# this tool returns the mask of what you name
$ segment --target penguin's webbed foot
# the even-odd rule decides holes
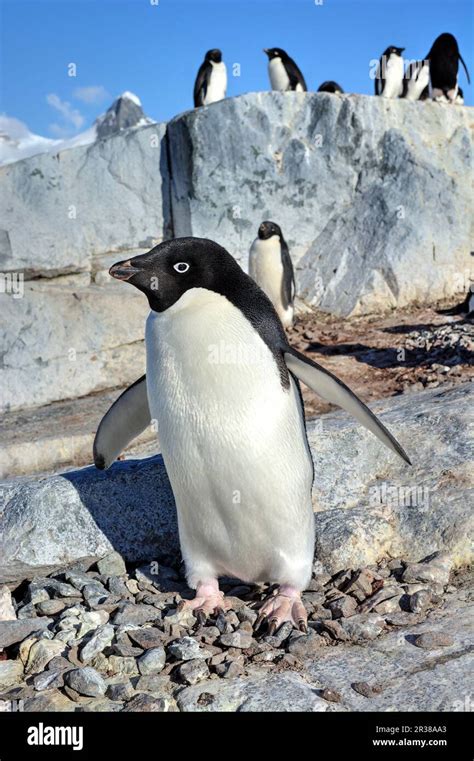
[[[281,585],[276,593],[267,598],[260,609],[258,617],[255,623],[255,629],[258,629],[265,620],[268,625],[268,634],[272,635],[279,629],[282,624],[288,621],[301,631],[306,633],[308,629],[307,624],[307,613],[301,600],[301,592],[289,585]]]
[[[179,612],[186,609],[193,611],[200,624],[204,623],[208,615],[215,614],[217,615],[220,611],[229,609],[230,605],[224,596],[223,592],[219,590],[217,579],[212,581],[202,582],[197,583],[195,599],[189,600],[182,600],[178,606]]]

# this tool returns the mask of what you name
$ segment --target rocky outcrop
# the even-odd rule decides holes
[[[436,390],[378,402],[373,408],[406,447],[414,460],[412,469],[399,461],[372,436],[342,413],[331,413],[307,425],[315,466],[314,500],[316,531],[316,556],[326,571],[333,573],[343,568],[357,568],[386,556],[404,557],[413,562],[437,550],[449,551],[453,564],[461,566],[472,558],[469,538],[472,522],[468,488],[472,485],[472,468],[465,414],[473,400],[471,383],[447,391]],[[129,561],[155,560],[175,556],[179,550],[174,503],[162,458],[157,457],[114,464],[110,470],[104,472],[89,468],[41,479],[34,478],[5,481],[1,485],[4,507],[0,517],[0,582],[48,572],[56,567],[85,558],[98,558],[115,548]]]
[[[125,131],[119,135],[55,154],[43,154],[0,168],[0,271],[21,273],[27,278],[42,276],[49,277],[66,273],[90,271],[92,255],[152,246],[170,235],[168,192],[169,174],[164,146],[165,124],[152,124],[141,128]]]

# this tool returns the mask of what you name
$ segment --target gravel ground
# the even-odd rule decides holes
[[[462,575],[454,585],[450,557],[440,552],[418,563],[407,563],[398,558],[356,570],[342,570],[333,576],[321,572],[320,564],[315,561],[312,579],[302,598],[308,613],[309,633],[303,634],[286,623],[271,637],[264,628],[254,631],[259,605],[273,589],[252,587],[230,579],[221,580],[221,586],[232,603],[232,609],[199,622],[190,611],[178,611],[179,601],[193,597],[183,578],[181,564],[174,567],[155,564],[128,569],[115,551],[90,568],[83,564],[46,577],[24,582],[11,592],[4,586],[0,598],[0,701],[22,700],[25,711],[168,711],[187,710],[184,689],[191,687],[201,688],[195,709],[211,710],[217,688],[229,679],[284,675],[285,679],[304,676],[308,661],[314,663],[330,648],[362,645],[384,637],[399,626],[419,624],[458,588]],[[453,644],[448,632],[427,631],[413,639],[412,647],[437,650]],[[322,685],[317,698],[320,711],[340,702],[339,692],[328,685]],[[260,693],[255,710],[271,710],[274,693]],[[361,696],[375,687],[357,681],[351,688]]]

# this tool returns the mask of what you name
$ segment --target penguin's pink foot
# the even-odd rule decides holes
[[[289,585],[281,585],[276,593],[269,597],[263,604],[259,611],[258,617],[255,623],[255,629],[259,628],[263,621],[267,621],[268,625],[268,634],[271,635],[275,633],[283,623],[288,622],[292,623],[296,628],[305,633],[308,631],[307,622],[307,613],[301,600],[301,592]]]
[[[194,612],[200,624],[204,622],[209,614],[217,614],[230,608],[230,603],[225,599],[224,594],[219,588],[217,580],[212,580],[205,582],[198,582],[196,590],[195,598],[191,600],[182,600],[178,606],[178,611],[189,610]]]

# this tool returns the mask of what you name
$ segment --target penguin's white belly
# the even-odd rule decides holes
[[[268,66],[270,82],[273,90],[285,91],[290,89],[290,80],[281,59],[278,58],[270,60]]]
[[[283,274],[283,266],[281,256],[279,238],[273,235],[270,239],[262,240],[257,238],[252,245],[249,256],[249,274],[266,294],[273,304],[285,328],[293,323],[293,306],[289,305],[285,308],[282,302]]]
[[[227,80],[227,75],[225,63],[221,62],[219,63],[212,63],[212,70],[204,101],[204,105],[210,104],[225,98],[226,94]]]
[[[394,98],[398,97],[402,94],[403,88],[404,65],[403,60],[400,56],[391,56],[386,64],[385,77],[385,84],[382,96],[388,98]]]
[[[162,452],[176,501],[181,545],[190,585],[194,587],[199,581],[227,574],[248,581],[287,582],[302,589],[310,577],[314,543],[314,527],[311,500],[312,467],[296,385],[292,378],[289,391],[282,388],[278,369],[270,351],[241,312],[222,296],[198,287],[187,292],[165,313],[150,312],[146,330],[148,395],[152,417],[157,420]]]

